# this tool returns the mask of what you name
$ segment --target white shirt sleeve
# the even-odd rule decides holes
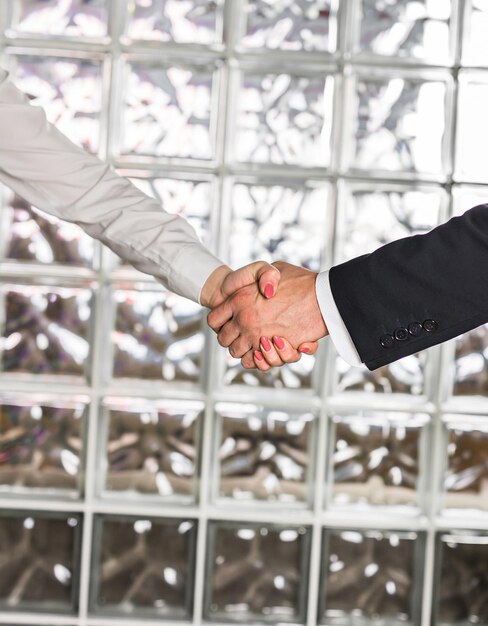
[[[360,366],[362,362],[345,324],[344,323],[334,300],[330,285],[329,276],[329,271],[323,271],[317,276],[316,285],[316,295],[320,310],[332,341],[339,355],[349,364],[353,366]]]
[[[0,69],[0,180],[36,207],[59,218],[79,225],[91,236],[98,239],[127,261],[143,272],[153,275],[172,291],[198,302],[203,285],[211,273],[223,263],[203,247],[192,227],[182,218],[168,213],[154,200],[145,195],[127,180],[115,174],[109,166],[75,145],[47,121],[43,109],[29,105],[28,98],[9,81],[7,72]]]

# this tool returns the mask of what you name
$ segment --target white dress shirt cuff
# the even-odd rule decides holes
[[[201,292],[209,276],[219,267],[224,265],[223,261],[217,258],[199,243],[195,241],[195,244],[185,244],[176,258],[170,272],[168,286],[170,290],[183,295],[201,304]]]
[[[325,271],[318,274],[316,282],[316,293],[317,299],[321,313],[328,330],[329,335],[338,353],[349,365],[356,366],[360,366],[362,362],[345,324],[344,323],[334,300],[330,285],[329,276],[329,271]]]

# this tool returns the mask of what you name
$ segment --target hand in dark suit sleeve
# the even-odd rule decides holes
[[[335,266],[329,270],[330,288],[338,310],[362,361],[372,370],[401,358],[445,341],[488,322],[488,204],[478,206],[422,235],[417,235],[397,240],[380,248],[374,252]]]

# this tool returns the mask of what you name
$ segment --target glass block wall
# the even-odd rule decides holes
[[[0,624],[73,626],[284,623],[310,625],[459,624],[488,622],[488,326],[373,372],[347,366],[325,340],[318,356],[264,375],[244,370],[220,348],[205,327],[203,311],[127,266],[72,225],[59,222],[3,187],[0,191]],[[1,64],[59,128],[78,143],[107,160],[170,211],[184,215],[212,249],[234,266],[256,259],[284,259],[317,270],[371,250],[393,239],[425,231],[487,199],[488,4],[483,0],[27,0],[1,0]]]

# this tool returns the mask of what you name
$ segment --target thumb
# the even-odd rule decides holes
[[[318,348],[318,343],[316,342],[305,342],[298,347],[298,351],[303,354],[312,355],[316,353]]]
[[[275,294],[280,280],[280,273],[278,269],[268,263],[261,261],[257,261],[232,272],[224,279],[222,286],[222,292],[225,297],[228,297],[241,288],[251,284],[258,283],[260,292],[266,297],[269,298]]]
[[[280,271],[274,266],[260,261],[261,266],[257,271],[257,275],[256,277],[261,294],[266,298],[271,298],[276,294],[281,276]]]

